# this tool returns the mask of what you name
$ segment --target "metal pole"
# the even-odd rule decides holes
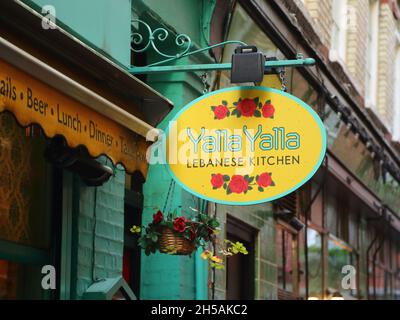
[[[163,66],[134,67],[129,68],[128,70],[132,75],[143,74],[167,73],[170,72],[183,72],[206,71],[227,70],[231,70],[232,64],[230,63],[220,63],[218,64],[201,64],[185,65]],[[269,61],[265,61],[265,68],[293,67],[298,67],[311,66],[315,64],[315,59],[311,58],[304,59],[283,60]]]

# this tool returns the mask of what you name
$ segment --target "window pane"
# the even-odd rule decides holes
[[[0,116],[0,231],[0,239],[45,249],[49,247],[49,199],[51,188],[47,173],[48,167],[43,156],[45,145],[45,138],[41,136],[27,137],[26,130],[18,126],[11,114],[3,112]]]
[[[322,242],[320,234],[316,231],[312,229],[308,229],[307,234],[308,258],[308,268],[309,290],[309,297],[317,297],[321,299],[323,298],[322,285],[322,279],[323,275],[322,268]]]
[[[356,258],[352,252],[350,247],[348,247],[345,243],[338,239],[329,238],[328,243],[328,290],[331,292],[338,292],[344,297],[352,295],[356,295],[356,290],[347,289],[342,286],[342,281],[345,275],[349,275],[349,272],[342,273],[343,267],[347,265],[353,266],[355,268],[357,267]]]
[[[8,299],[12,300],[17,299],[41,299],[45,297],[45,293],[41,286],[42,275],[40,266],[21,264],[11,262],[3,260],[0,260],[0,300]]]
[[[279,288],[283,289],[290,292],[293,292],[293,238],[292,234],[278,227],[277,232],[277,238],[278,272],[278,284]]]

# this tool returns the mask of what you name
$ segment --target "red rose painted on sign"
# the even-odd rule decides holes
[[[242,100],[237,103],[237,110],[239,111],[242,116],[249,117],[253,116],[256,110],[257,106],[257,105],[253,99],[249,99],[247,98]]]
[[[213,188],[217,189],[221,187],[223,187],[222,186],[224,182],[223,175],[221,174],[213,174],[211,178],[211,183],[213,187]]]
[[[179,217],[174,220],[174,224],[173,226],[175,231],[182,233],[185,231],[186,227],[186,221],[185,217]]]
[[[261,112],[262,110],[262,116],[265,118],[273,118],[274,116],[275,109],[274,106],[269,102],[271,101],[267,101],[267,103],[263,105]]]
[[[220,189],[222,185],[224,190],[225,189],[227,194],[236,193],[238,194],[243,193],[245,194],[249,191],[253,190],[253,187],[258,185],[258,191],[263,192],[265,187],[273,187],[276,185],[272,179],[272,173],[265,172],[257,176],[241,175],[234,175],[231,177],[228,175],[216,174],[212,174],[211,183],[213,185],[213,189]]]
[[[239,194],[248,190],[248,182],[243,176],[239,175],[233,175],[229,183],[229,188],[233,193],[237,193]]]
[[[215,118],[219,120],[223,119],[228,115],[229,111],[227,107],[228,106],[222,105],[217,105],[214,110],[214,114]]]
[[[267,187],[271,185],[273,181],[272,180],[270,173],[265,172],[258,176],[258,178],[256,180],[257,184],[261,187]]]
[[[163,214],[159,209],[153,216],[153,223],[156,224],[160,223],[164,218]]]

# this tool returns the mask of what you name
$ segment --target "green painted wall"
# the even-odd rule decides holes
[[[178,256],[172,256],[161,254],[146,256],[142,253],[141,262],[141,299],[207,299],[207,276],[208,268],[207,263],[200,258],[199,253],[192,257]],[[164,26],[172,27],[178,33],[188,34],[196,46],[203,46],[209,41],[208,28],[202,33],[203,21],[209,21],[212,8],[204,8],[201,6],[213,6],[215,1],[180,0],[164,1],[144,0],[144,5],[152,10],[150,15],[155,16],[157,21],[157,27]],[[164,130],[170,119],[186,104],[202,94],[203,86],[198,73],[172,73],[149,76],[146,82],[155,89],[174,103],[174,109],[158,127]],[[163,165],[152,165],[149,170],[147,180],[144,186],[144,202],[143,224],[150,222],[153,214],[158,208],[163,209],[171,179],[170,175]],[[198,208],[199,199],[176,186],[173,200],[172,209],[181,206],[184,213],[192,213],[188,207]],[[177,64],[190,64],[211,62],[211,58],[207,55],[199,55],[195,57],[181,60]],[[147,56],[148,62],[157,61],[163,58],[151,54]],[[148,11],[138,10],[140,19],[149,15]],[[176,19],[177,8],[179,8],[179,19]],[[140,11],[145,16],[140,16]]]
[[[141,286],[141,299],[184,299],[207,298],[207,291],[203,288],[207,286],[206,269],[206,265],[204,261],[200,261],[202,269],[196,268],[195,256],[192,257],[172,256],[161,254],[146,256],[142,254],[141,269],[142,273]],[[199,96],[201,91],[201,83],[199,79],[190,74],[172,74],[161,77],[159,76],[149,79],[148,83],[161,93],[173,101],[176,106],[169,116],[163,122],[159,127],[164,128],[172,116],[183,106],[188,102]],[[149,170],[147,180],[144,186],[144,201],[143,224],[150,222],[153,214],[157,208],[163,208],[171,179],[170,175],[164,166],[160,165],[152,165]],[[181,206],[184,212],[190,212],[189,207],[198,208],[198,199],[194,196],[176,186],[173,196],[172,209]],[[201,287],[196,288],[196,272],[201,272],[197,276],[203,279]],[[198,255],[196,259],[201,259]],[[199,296],[199,291],[202,292]]]
[[[120,63],[126,66],[130,66],[130,42],[131,0],[56,0],[33,0],[32,2],[41,7],[45,5],[53,5],[56,10],[56,15],[59,20],[92,44],[102,50]]]
[[[256,237],[254,254],[255,260],[254,281],[255,299],[262,300],[272,300],[277,299],[277,282],[278,274],[276,248],[276,232],[275,221],[273,217],[272,203],[265,203],[263,204],[248,206],[237,206],[217,205],[216,210],[218,220],[222,222],[222,229],[220,235],[220,242],[226,237],[226,228],[227,214],[237,219],[254,228]],[[226,270],[216,270],[215,299],[222,300],[226,300]]]
[[[154,0],[143,0],[139,2],[143,3],[162,19],[168,25],[177,30],[190,36],[193,42],[201,46],[206,45],[209,40],[209,34],[207,33],[210,19],[210,12],[214,8],[216,0],[170,0],[166,1]],[[134,5],[140,1],[134,0]]]
[[[102,186],[96,188],[87,186],[82,183],[79,184],[79,210],[76,214],[75,237],[76,246],[74,246],[76,257],[76,264],[74,265],[76,278],[71,280],[75,282],[72,287],[76,288],[72,294],[75,298],[80,299],[87,288],[96,280],[112,277],[120,276],[122,273],[122,263],[124,232],[124,203],[125,173],[121,170],[115,170],[115,176]],[[104,159],[102,162],[107,163]]]

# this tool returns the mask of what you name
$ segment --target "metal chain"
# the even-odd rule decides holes
[[[209,91],[210,85],[208,83],[208,73],[206,72],[204,72],[200,77],[203,84],[203,94],[207,94]]]
[[[281,82],[282,85],[281,90],[285,92],[287,91],[286,76],[285,78],[286,72],[284,68],[283,67],[279,73],[279,77],[281,81]]]
[[[174,180],[172,178],[171,180],[167,194],[167,195],[164,205],[163,209],[163,213],[165,213],[167,209],[168,202],[170,195],[172,189],[174,184]]]

